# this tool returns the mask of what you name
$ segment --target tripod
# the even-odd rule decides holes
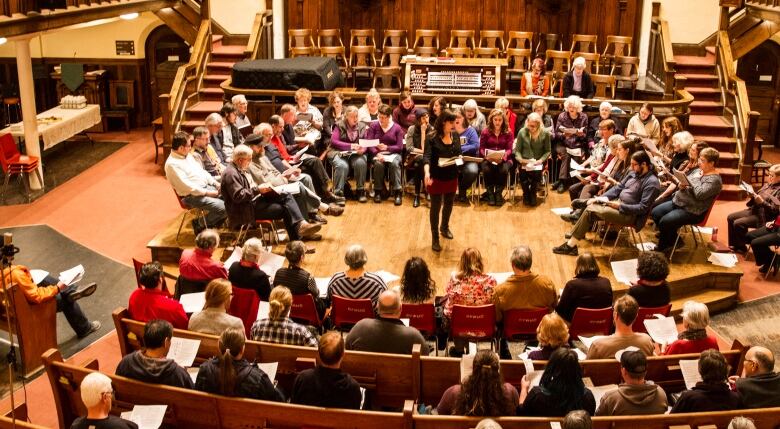
[[[0,282],[4,296],[6,297],[5,310],[7,326],[9,327],[9,345],[10,349],[6,357],[8,368],[8,376],[11,406],[11,414],[12,424],[15,429],[16,425],[16,411],[13,385],[15,378],[14,372],[16,363],[16,355],[12,329],[11,318],[11,312],[15,307],[13,295],[9,294],[6,280],[5,269],[8,266],[8,279],[12,279],[12,273],[13,269],[12,264],[14,258],[14,254],[19,252],[19,248],[12,245],[12,234],[7,232],[4,236],[4,244],[0,253]]]

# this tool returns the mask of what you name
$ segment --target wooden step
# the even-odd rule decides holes
[[[194,104],[186,109],[186,116],[187,120],[199,121],[201,126],[207,116],[212,113],[219,112],[223,105],[222,101],[201,101]]]
[[[716,65],[715,58],[710,56],[700,56],[678,55],[673,55],[676,62],[676,66],[680,66],[680,65],[692,67],[713,67]]]
[[[686,87],[689,85],[695,86],[710,87],[715,87],[718,83],[718,79],[717,75],[709,73],[678,73],[675,75],[684,77],[687,79],[686,83]]]
[[[199,126],[204,126],[204,120],[194,120],[190,119],[188,120],[182,121],[180,127],[182,131],[191,132],[195,128]]]
[[[232,71],[232,68],[235,63],[233,62],[229,62],[214,61],[207,63],[207,67],[210,71],[214,71],[216,73],[224,73],[225,71],[229,72]]]
[[[721,192],[718,197],[719,200],[732,201],[741,201],[745,199],[746,195],[744,191],[738,185],[734,184],[724,184],[722,188]]]
[[[738,185],[740,182],[740,172],[738,168],[718,168],[722,181],[724,185],[730,184],[733,185]]]
[[[694,100],[701,101],[720,101],[721,97],[721,92],[719,88],[710,87],[692,86],[687,86],[686,84],[685,90],[689,92],[694,98]]]
[[[199,91],[199,96],[200,100],[209,101],[216,101],[223,102],[224,98],[224,92],[221,88],[217,87],[202,87]]]
[[[708,144],[720,152],[736,152],[736,139],[732,137],[722,136],[718,136],[698,135],[694,137],[699,140],[709,143]]]
[[[204,82],[215,84],[217,86],[226,80],[230,78],[230,74],[206,74],[203,78]]]
[[[718,166],[722,168],[739,168],[739,158],[737,154],[733,152],[721,152],[719,155],[719,159]]]
[[[721,136],[728,137],[733,136],[733,126],[725,117],[718,115],[692,115],[689,118],[688,129],[694,136],[703,135]]]
[[[722,114],[723,105],[720,101],[704,100],[696,100],[690,103],[691,114],[695,115],[710,114]]]
[[[707,305],[711,315],[715,313],[727,310],[736,305],[738,301],[737,292],[733,290],[713,289],[703,289],[701,291],[686,295],[677,297],[671,301],[672,306],[671,315],[678,315],[681,313],[683,304],[687,301],[691,300],[703,303]]]

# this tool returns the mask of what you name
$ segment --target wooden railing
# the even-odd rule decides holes
[[[671,38],[667,21],[660,18],[660,3],[653,3],[653,12],[651,21],[650,40],[648,55],[648,59],[647,76],[651,78],[660,86],[664,89],[665,98],[673,98],[675,91],[675,83],[674,78],[676,62],[674,58],[671,42]]]
[[[754,6],[759,6],[776,8],[780,8],[780,0],[746,0],[743,2],[747,5]]]
[[[273,14],[272,10],[268,9],[256,14],[254,22],[244,54],[245,58],[252,60],[260,58],[263,59],[269,59],[273,58],[272,23]]]

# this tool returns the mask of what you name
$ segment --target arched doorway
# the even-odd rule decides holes
[[[160,117],[158,101],[159,95],[170,91],[178,66],[185,64],[189,61],[190,53],[190,48],[180,36],[176,35],[167,25],[161,25],[153,30],[146,39],[145,46],[145,56],[147,60],[148,74],[151,79],[151,91],[150,110],[153,114],[152,118]]]
[[[751,109],[760,113],[757,130],[757,135],[763,139],[763,145],[771,145],[780,148],[780,138],[778,138],[778,121],[780,117],[780,46],[769,39],[751,51],[739,60],[737,70],[738,76],[745,81]]]

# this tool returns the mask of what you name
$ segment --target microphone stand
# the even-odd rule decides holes
[[[6,298],[6,321],[9,328],[9,341],[10,349],[6,357],[8,368],[9,386],[11,406],[11,411],[12,427],[16,429],[15,402],[13,384],[15,379],[14,370],[16,363],[16,356],[13,335],[13,331],[11,321],[11,311],[16,308],[13,300],[13,296],[9,294],[6,282],[4,269],[7,266],[9,270],[9,281],[11,278],[12,270],[13,252],[10,256],[4,252],[0,252],[0,280],[3,292]]]

